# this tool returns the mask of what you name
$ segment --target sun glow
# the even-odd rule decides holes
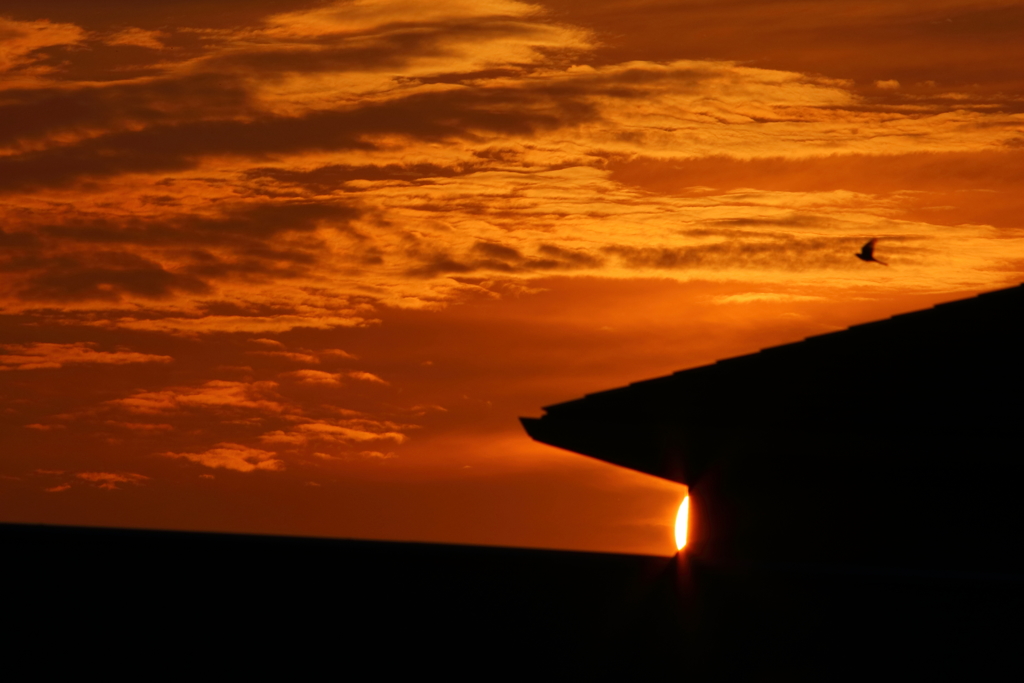
[[[687,495],[682,501],[677,514],[675,528],[675,537],[677,550],[681,550],[686,546],[688,530],[689,496]]]

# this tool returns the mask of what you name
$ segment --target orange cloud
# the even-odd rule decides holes
[[[170,431],[174,429],[173,425],[162,423],[141,423],[107,420],[105,424],[112,426],[130,430],[135,432],[148,433],[158,433]]]
[[[381,440],[390,440],[397,444],[405,442],[408,437],[403,433],[396,431],[370,431],[366,428],[383,427],[384,425],[371,421],[358,421],[347,426],[326,422],[314,421],[298,425],[294,430],[269,432],[260,436],[260,440],[265,443],[287,444],[296,446],[318,441],[345,443],[357,443]]]
[[[120,365],[136,363],[168,363],[174,359],[169,356],[155,355],[126,351],[103,352],[95,350],[96,344],[87,342],[77,342],[68,344],[44,343],[36,343],[19,345],[9,344],[0,346],[0,350],[7,352],[0,354],[0,371],[11,370],[54,369],[70,364],[97,364]]]
[[[194,317],[185,318],[174,316],[158,318],[136,318],[125,316],[94,324],[98,326],[122,328],[132,330],[149,331],[192,336],[211,333],[256,333],[281,332],[297,329],[326,329],[361,326],[380,321],[356,316],[351,317],[328,315],[320,317],[307,317],[299,315],[264,316],[209,316],[200,314]],[[159,312],[158,308],[154,306],[154,312]]]
[[[340,374],[313,370],[301,370],[282,374],[282,376],[295,378],[301,382],[311,384],[340,385]]]
[[[117,490],[117,484],[122,483],[127,483],[138,485],[150,479],[148,476],[135,473],[82,472],[74,474],[76,478],[95,484],[99,488],[107,490]]]
[[[109,45],[126,45],[147,48],[157,50],[165,49],[162,40],[163,34],[159,31],[146,30],[135,27],[131,27],[117,32],[105,38],[103,42]]]
[[[252,354],[283,358],[289,360],[297,362],[310,363],[314,364],[319,363],[319,359],[313,355],[303,353],[282,351],[249,351],[248,353]]]
[[[258,527],[270,495],[290,530],[408,538],[347,501],[392,500],[392,479],[471,482],[433,497],[401,491],[405,506],[459,521],[447,539],[495,541],[498,526],[451,513],[452,491],[496,507],[524,500],[523,529],[497,541],[581,545],[593,518],[605,520],[605,547],[657,552],[661,507],[640,502],[651,490],[677,506],[676,491],[631,480],[637,514],[604,502],[578,506],[578,531],[558,536],[545,514],[561,515],[586,466],[526,441],[514,418],[558,400],[1017,281],[1024,270],[1020,178],[1024,164],[1024,115],[1018,100],[1024,8],[1007,0],[940,0],[930,4],[848,0],[816,4],[791,0],[576,2],[361,0],[291,4],[277,1],[227,5],[216,13],[182,10],[170,25],[144,3],[122,6],[115,17],[70,3],[14,3],[18,18],[0,20],[0,335],[0,368],[10,370],[0,394],[4,464],[16,477],[41,467],[64,472],[51,488],[129,483],[74,475],[118,473],[128,458],[155,480],[196,462],[188,507],[142,501],[113,515],[57,495],[32,509],[67,520],[150,522],[224,529],[246,516],[213,518],[249,494]],[[200,470],[282,470],[278,487],[247,494]],[[888,269],[852,257],[872,237]],[[350,472],[388,480],[370,495]],[[318,509],[329,490],[338,506],[329,516]],[[508,473],[540,478],[516,490]],[[559,504],[541,511],[547,485]],[[620,471],[600,483],[628,481]]]
[[[279,350],[285,350],[286,348],[284,344],[276,340],[264,338],[258,338],[247,340],[251,343],[269,347]]]
[[[370,459],[385,460],[394,458],[395,454],[391,452],[385,453],[377,451],[360,451],[359,456]]]
[[[958,282],[987,287],[1002,279],[989,268],[985,226],[960,219],[955,250],[937,244],[931,217],[944,215],[893,181],[870,191],[804,189],[736,184],[745,173],[729,178],[730,189],[699,175],[658,193],[623,180],[628,164],[685,168],[725,158],[734,168],[868,159],[1007,151],[1022,137],[1020,114],[972,98],[953,100],[900,88],[875,101],[850,79],[795,70],[754,67],[725,59],[628,60],[588,64],[592,34],[553,20],[536,6],[515,2],[443,3],[429,10],[400,1],[336,4],[275,15],[243,29],[219,29],[193,51],[167,54],[152,79],[69,80],[15,96],[0,109],[11,153],[0,157],[0,188],[19,207],[5,214],[2,298],[11,310],[32,310],[58,302],[68,314],[117,309],[117,313],[90,315],[88,325],[174,334],[271,333],[377,324],[381,307],[436,308],[478,289],[491,292],[562,272],[624,277],[751,279],[830,275],[856,286],[877,276],[848,262],[850,244],[877,235],[935,256],[917,259],[905,248],[895,262],[911,269],[900,285],[935,290]],[[773,220],[772,235],[749,223],[745,235],[721,229],[731,221]],[[315,363],[312,353],[268,348],[295,361]],[[1002,245],[1011,260],[1022,246],[1014,239]],[[465,280],[489,277],[492,287]]]
[[[275,453],[232,443],[222,443],[202,453],[162,453],[166,457],[186,459],[210,468],[222,468],[242,472],[252,472],[258,470],[277,471],[285,469],[283,461],[274,458]]]
[[[363,371],[353,371],[348,373],[348,376],[354,379],[386,385],[390,383],[371,373]]]
[[[52,72],[53,68],[40,65],[41,57],[37,52],[42,48],[78,44],[85,38],[86,32],[80,27],[66,23],[54,23],[47,20],[27,21],[18,21],[0,17],[0,73],[4,73],[4,90],[26,85],[33,82],[37,78]]]
[[[323,349],[318,352],[321,355],[330,357],[331,356],[335,356],[348,359],[357,359],[357,357],[341,349]]]
[[[149,391],[139,392],[127,398],[111,400],[109,404],[136,413],[158,414],[190,409],[213,410],[230,410],[241,409],[272,413],[280,413],[286,411],[286,406],[274,398],[277,384],[269,381],[251,382],[240,382],[213,380],[196,387],[179,387],[158,391]]]

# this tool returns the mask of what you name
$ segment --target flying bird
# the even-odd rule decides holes
[[[887,266],[888,264],[876,259],[873,254],[877,238],[871,240],[864,245],[859,253],[855,254],[856,257],[866,262],[875,262]]]

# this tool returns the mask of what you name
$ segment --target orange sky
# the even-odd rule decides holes
[[[587,1],[431,0],[129,2],[122,0],[6,1],[0,19],[0,521],[94,524],[668,553],[681,486],[532,443],[515,420],[563,399],[1022,281],[1024,154],[1024,3],[998,1]],[[873,236],[888,267],[859,262],[852,254]]]

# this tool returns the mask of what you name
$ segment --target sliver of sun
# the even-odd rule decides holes
[[[687,494],[682,501],[678,510],[675,527],[675,538],[677,547],[677,551],[683,549],[687,542],[688,524],[689,498]]]

